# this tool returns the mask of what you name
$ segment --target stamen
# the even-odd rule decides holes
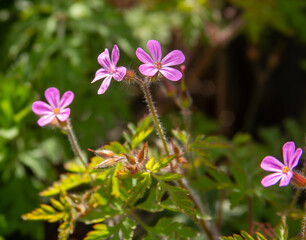
[[[56,115],[60,113],[60,109],[58,108],[56,108],[52,110]]]
[[[283,173],[287,174],[289,172],[289,168],[285,166],[282,168]]]
[[[162,66],[160,62],[156,62],[155,64],[155,68],[160,69],[162,68]]]

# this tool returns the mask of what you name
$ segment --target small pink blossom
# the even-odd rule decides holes
[[[168,53],[162,60],[162,53],[161,46],[159,42],[155,40],[148,40],[147,46],[151,54],[151,56],[146,53],[142,48],[137,48],[136,54],[139,60],[145,64],[140,65],[139,70],[143,75],[149,76],[153,76],[159,72],[166,78],[172,81],[177,81],[182,78],[182,74],[179,70],[169,67],[172,66],[182,64],[185,60],[184,54],[179,50],[175,50]]]
[[[103,78],[105,78],[100,87],[98,91],[98,94],[103,94],[108,88],[110,84],[112,78],[113,78],[117,81],[121,81],[124,77],[126,73],[126,68],[124,67],[116,67],[117,64],[120,56],[119,48],[115,44],[112,51],[112,55],[110,60],[110,55],[108,49],[104,49],[106,50],[100,54],[97,59],[102,68],[96,71],[95,77],[93,81],[90,83],[93,83]]]
[[[268,156],[264,158],[261,164],[261,168],[267,171],[273,172],[275,173],[270,174],[263,178],[261,182],[264,187],[268,187],[275,184],[280,180],[280,182],[279,186],[287,186],[290,182],[293,175],[293,170],[297,165],[302,154],[302,150],[303,149],[299,148],[295,150],[295,143],[293,142],[288,142],[283,145],[283,154],[284,164],[279,161],[279,160],[272,156]]]
[[[35,101],[32,106],[32,111],[36,114],[40,116],[41,116],[37,122],[39,126],[44,126],[50,123],[54,120],[60,120],[58,121],[63,122],[65,121],[69,118],[71,110],[66,106],[70,105],[74,98],[74,96],[73,92],[69,91],[65,92],[61,99],[60,94],[58,89],[54,87],[50,87],[52,88],[48,88],[45,92],[45,97],[47,101],[49,104],[46,103],[42,101]]]

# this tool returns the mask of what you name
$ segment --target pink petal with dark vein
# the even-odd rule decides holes
[[[276,157],[270,156],[266,156],[261,163],[261,168],[267,171],[276,172],[282,172],[282,169],[285,165],[275,158]]]
[[[150,52],[154,63],[162,61],[161,60],[162,54],[161,47],[160,43],[158,41],[154,40],[149,40],[147,44],[147,46]]]
[[[52,113],[52,107],[48,104],[44,102],[40,101],[35,101],[32,105],[32,110],[35,114],[40,115],[44,115]]]
[[[49,88],[45,91],[45,97],[50,105],[51,105],[52,109],[57,108],[59,107],[60,95],[59,90],[57,88],[53,87]]]

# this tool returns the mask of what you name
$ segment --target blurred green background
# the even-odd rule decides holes
[[[36,124],[37,118],[31,111],[31,105],[36,100],[44,100],[44,90],[49,87],[56,87],[63,93],[69,89],[76,94],[72,106],[71,121],[83,149],[97,148],[111,140],[119,140],[129,121],[135,122],[147,112],[142,95],[136,85],[130,85],[113,81],[108,90],[103,96],[97,94],[100,83],[90,84],[99,65],[96,58],[106,48],[111,49],[115,43],[119,46],[121,57],[118,64],[137,71],[139,64],[135,54],[137,47],[146,48],[146,42],[152,38],[161,42],[164,54],[173,49],[181,49],[186,57],[186,84],[193,100],[191,131],[196,134],[222,134],[231,139],[237,132],[250,133],[255,141],[264,144],[264,148],[252,148],[251,154],[257,157],[267,153],[280,157],[282,143],[293,139],[299,147],[303,146],[306,127],[305,97],[306,81],[306,0],[166,0],[78,0],[0,0],[0,12],[0,157],[0,239],[53,239],[56,235],[56,225],[22,221],[20,216],[38,206],[39,202],[38,192],[55,180],[63,170],[62,164],[73,157],[68,141],[59,131],[49,128],[41,128]],[[153,85],[153,95],[166,127],[183,127],[183,121],[178,107],[162,85]],[[171,87],[178,88],[180,83],[170,83]]]

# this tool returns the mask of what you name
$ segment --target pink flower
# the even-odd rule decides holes
[[[143,75],[150,76],[154,76],[158,71],[166,78],[172,81],[177,81],[182,78],[182,74],[179,70],[169,67],[172,66],[182,64],[185,60],[184,54],[179,50],[175,50],[169,53],[162,59],[162,54],[161,47],[159,42],[155,40],[148,40],[147,46],[152,56],[152,57],[147,54],[142,48],[137,48],[136,54],[139,60],[145,64],[140,65],[139,70]]]
[[[263,178],[261,182],[264,187],[268,187],[275,184],[280,180],[280,182],[279,186],[287,186],[289,183],[293,175],[293,168],[296,167],[302,154],[302,150],[303,149],[299,148],[295,150],[295,143],[293,142],[288,142],[283,145],[283,152],[284,164],[275,158],[271,156],[268,156],[264,158],[261,164],[261,168],[267,171],[273,172],[275,173],[270,174]]]
[[[108,49],[104,49],[106,50],[100,54],[97,59],[102,68],[96,71],[95,77],[93,81],[90,83],[93,83],[103,78],[105,78],[105,79],[102,83],[98,91],[98,94],[103,94],[108,88],[110,84],[112,78],[113,78],[118,81],[121,81],[124,77],[126,73],[126,68],[124,67],[116,67],[117,64],[120,56],[119,48],[115,45],[114,45],[111,58],[110,60],[110,57]]]
[[[69,91],[65,92],[61,99],[60,98],[60,94],[58,89],[54,87],[50,87],[52,88],[48,88],[45,92],[45,97],[47,100],[48,104],[42,101],[35,101],[32,106],[32,111],[36,114],[40,116],[41,116],[37,122],[39,126],[44,126],[50,123],[54,120],[58,120],[62,122],[66,121],[69,118],[70,114],[70,108],[65,108],[69,105],[70,105],[74,98],[74,96],[73,92]]]

